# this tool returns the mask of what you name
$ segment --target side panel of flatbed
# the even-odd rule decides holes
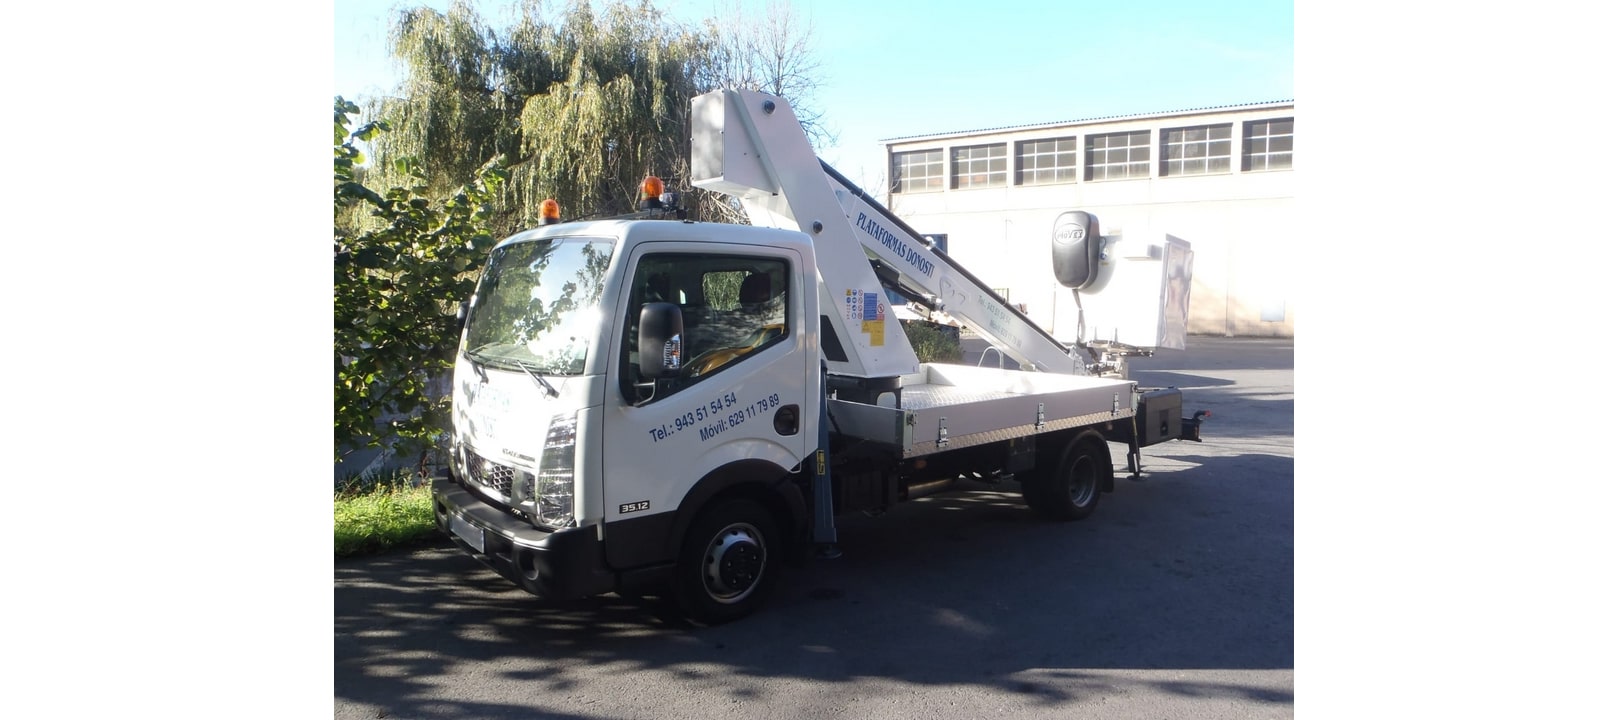
[[[1127,381],[1048,373],[978,368],[957,365],[925,364],[919,373],[902,377],[901,407],[885,407],[832,399],[828,408],[840,433],[897,448],[903,459],[1064,429],[1133,418],[1136,411],[1135,383]]]

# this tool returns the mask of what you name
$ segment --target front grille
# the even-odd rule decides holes
[[[488,461],[468,448],[466,452],[468,475],[471,482],[498,493],[503,497],[509,499],[511,495],[514,472],[512,467]]]

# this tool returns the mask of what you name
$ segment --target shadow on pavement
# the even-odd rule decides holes
[[[1182,470],[1155,470],[1138,482],[1124,477],[1086,522],[1058,524],[1036,520],[1017,495],[980,486],[899,506],[879,519],[855,515],[838,519],[845,557],[789,570],[771,604],[756,616],[723,627],[691,628],[674,621],[661,602],[605,596],[563,605],[527,595],[441,540],[434,548],[335,564],[335,692],[339,700],[381,707],[387,717],[563,717],[564,698],[596,692],[594,677],[659,672],[737,700],[764,697],[763,679],[797,678],[826,683],[879,679],[930,686],[978,683],[1046,708],[1086,700],[1137,681],[1174,696],[1236,697],[1292,707],[1292,693],[1243,685],[1138,681],[1106,676],[1117,669],[1284,669],[1293,667],[1293,458],[1264,454],[1225,457],[1172,455],[1159,460]],[[434,678],[469,665],[525,689],[525,703],[440,700]]]

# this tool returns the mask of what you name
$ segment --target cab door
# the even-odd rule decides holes
[[[759,461],[784,470],[795,469],[816,445],[815,401],[820,375],[816,345],[807,341],[807,293],[800,279],[808,275],[800,253],[785,247],[650,241],[636,246],[624,261],[629,287],[623,292],[612,339],[617,373],[606,389],[603,469],[607,559],[614,569],[670,560],[677,549],[665,547],[676,510],[697,482],[715,469],[736,461]],[[646,383],[639,374],[637,339],[640,308],[651,301],[676,303],[684,315],[684,363],[679,377]]]

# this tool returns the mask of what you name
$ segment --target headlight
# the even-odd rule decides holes
[[[570,527],[574,520],[574,493],[576,426],[576,412],[554,416],[548,429],[531,500],[534,518],[538,524],[552,528]]]

